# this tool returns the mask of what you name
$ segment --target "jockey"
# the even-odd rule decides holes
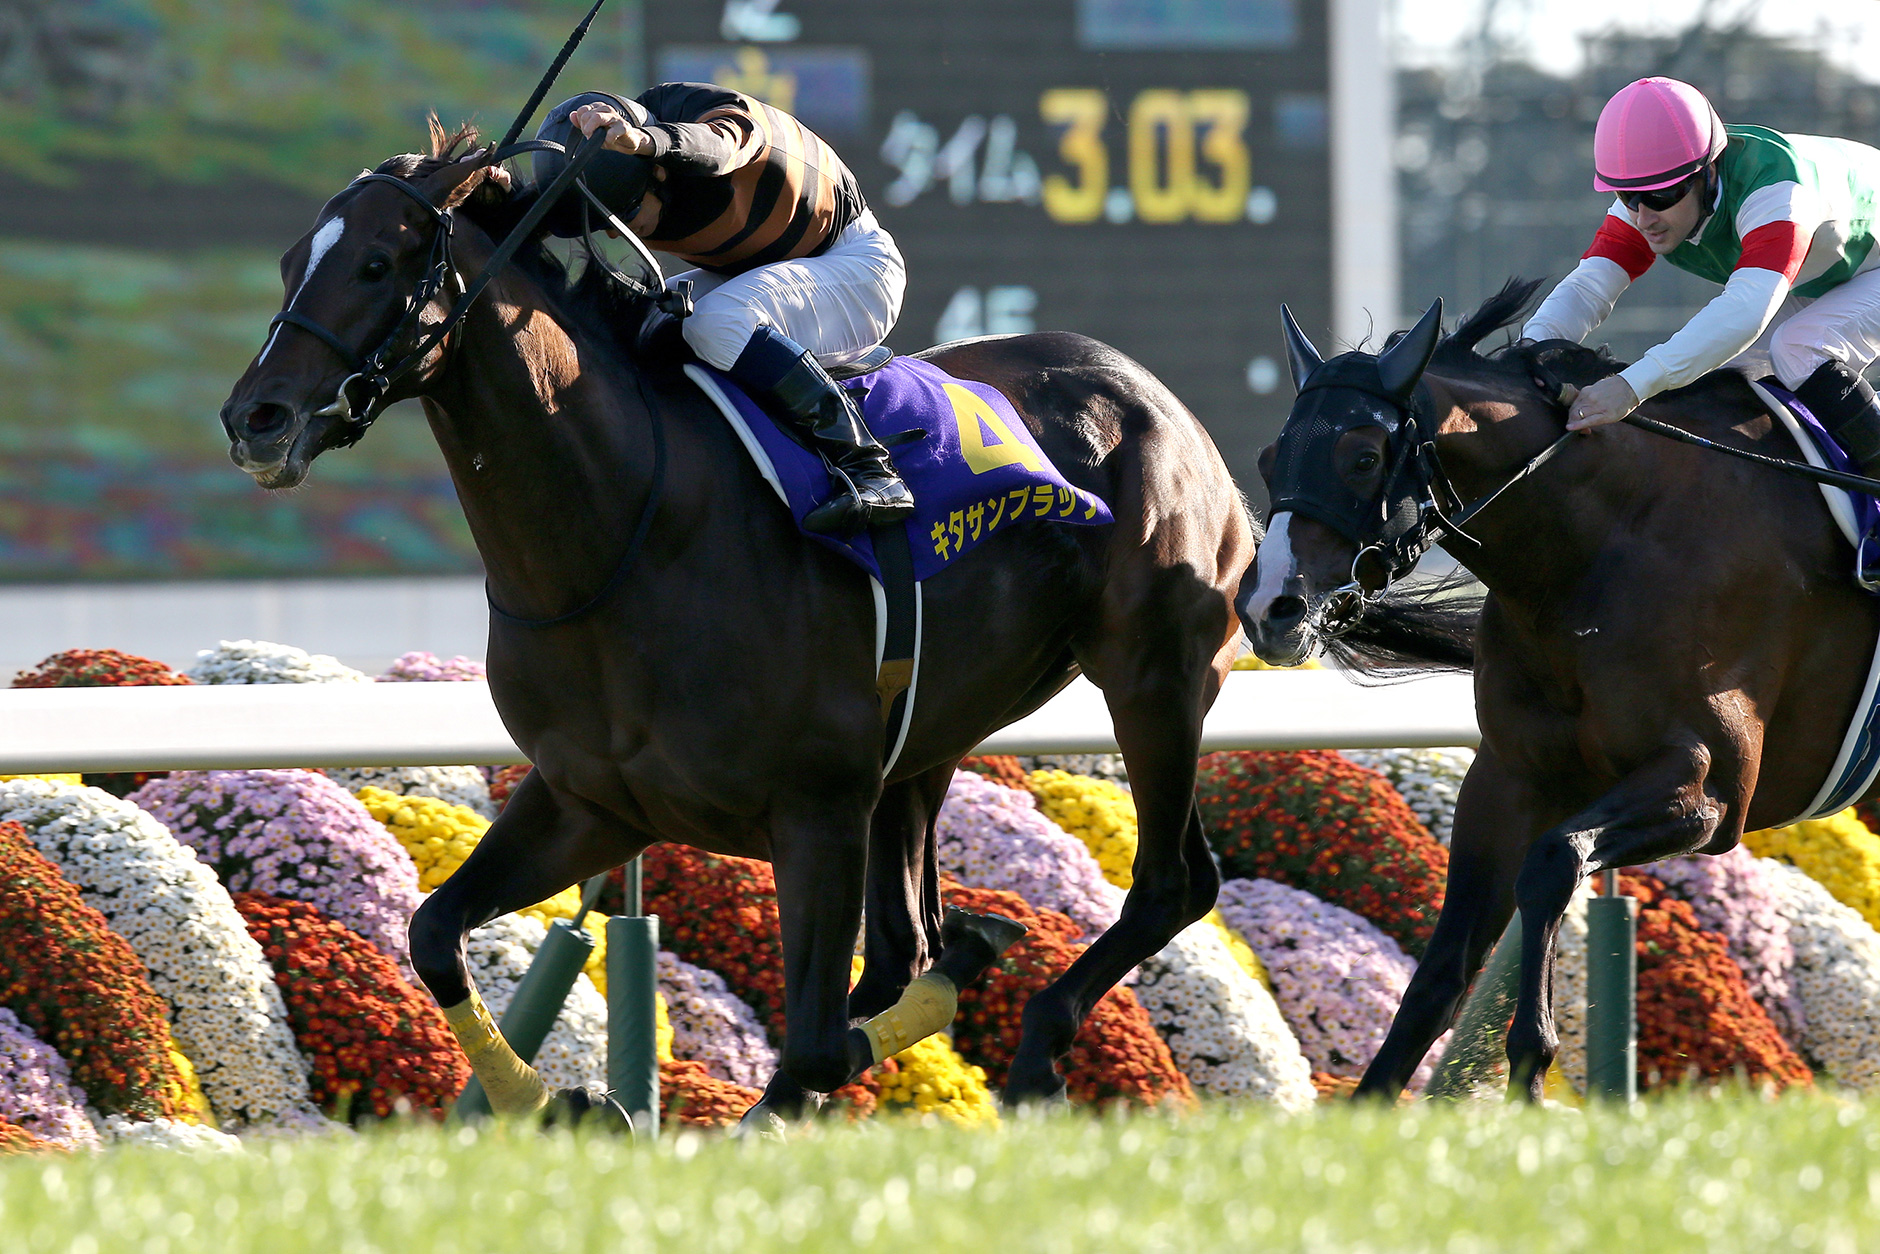
[[[790,115],[738,92],[707,84],[665,83],[630,100],[604,92],[586,92],[553,108],[538,135],[565,144],[572,130],[605,136],[606,150],[589,165],[583,179],[599,199],[643,241],[699,267],[671,279],[692,282],[696,306],[681,328],[692,350],[792,423],[849,486],[810,512],[802,524],[812,531],[846,533],[911,515],[914,498],[863,421],[858,406],[825,370],[859,360],[886,337],[898,317],[905,288],[905,266],[898,247],[869,210],[854,176],[830,147]],[[570,196],[565,217],[550,226],[564,236],[580,231],[580,204]],[[553,175],[563,159],[538,156],[537,182]]]
[[[1594,188],[1617,196],[1577,268],[1555,287],[1522,331],[1523,338],[1581,340],[1610,314],[1619,295],[1661,255],[1679,268],[1723,284],[1723,289],[1680,330],[1628,368],[1581,391],[1569,414],[1569,430],[1583,430],[1621,420],[1644,400],[1731,363],[1759,374],[1772,373],[1810,409],[1869,477],[1880,471],[1880,403],[1860,372],[1880,354],[1880,250],[1874,249],[1880,150],[1843,139],[1781,133],[1756,126],[1725,126],[1697,88],[1656,76],[1630,83],[1605,104],[1596,127]]]

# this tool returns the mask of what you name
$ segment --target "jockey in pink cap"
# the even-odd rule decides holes
[[[1839,138],[1784,134],[1756,126],[1725,126],[1703,94],[1684,82],[1656,77],[1635,81],[1616,94],[1600,113],[1595,136],[1595,189],[1617,196],[1577,268],[1556,286],[1523,330],[1524,338],[1581,340],[1610,314],[1619,295],[1661,255],[1673,265],[1723,285],[1723,290],[1680,330],[1625,370],[1582,390],[1569,415],[1569,429],[1582,430],[1618,421],[1652,395],[1687,384],[1728,363],[1758,375],[1772,373],[1810,408],[1870,477],[1880,471],[1880,403],[1860,372],[1880,354],[1880,250],[1875,249],[1876,202],[1880,197],[1880,150]]]

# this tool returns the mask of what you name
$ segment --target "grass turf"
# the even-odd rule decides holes
[[[387,1128],[329,1140],[259,1143],[238,1154],[187,1155],[140,1149],[0,1160],[0,1244],[9,1254],[209,1251],[328,1252],[676,1250],[691,1254],[789,1249],[1011,1252],[1165,1250],[1460,1251],[1618,1249],[1677,1251],[1863,1250],[1880,1237],[1880,1108],[1813,1096],[1768,1102],[1732,1096],[1667,1098],[1626,1110],[1528,1110],[1491,1106],[1330,1109],[1289,1121],[1259,1110],[1215,1106],[1191,1118],[1055,1116],[978,1132],[897,1123],[823,1129],[781,1146],[678,1134],[655,1146],[500,1129]]]

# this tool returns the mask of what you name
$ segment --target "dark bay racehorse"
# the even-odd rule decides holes
[[[1591,873],[1692,852],[1725,853],[1744,833],[1799,817],[1824,781],[1858,701],[1880,627],[1880,604],[1851,583],[1852,555],[1813,484],[1620,424],[1577,437],[1465,525],[1472,539],[1444,543],[1489,589],[1475,645],[1475,685],[1483,745],[1460,791],[1442,915],[1385,1042],[1364,1076],[1359,1093],[1394,1098],[1453,1015],[1485,955],[1519,904],[1524,940],[1519,1001],[1507,1042],[1512,1090],[1536,1098],[1557,1044],[1550,994],[1555,934],[1573,891]],[[1380,355],[1348,354],[1325,361],[1287,320],[1299,398],[1277,444],[1263,459],[1277,509],[1239,607],[1257,652],[1272,663],[1296,660],[1353,576],[1368,590],[1404,571],[1428,543],[1417,506],[1431,496],[1446,513],[1484,499],[1564,434],[1560,383],[1583,386],[1622,367],[1602,354],[1565,342],[1514,345],[1486,358],[1473,350],[1486,335],[1516,321],[1537,285],[1511,283],[1440,343],[1440,306]],[[1722,371],[1645,403],[1643,414],[1728,444],[1794,460],[1796,448],[1737,373]],[[1433,460],[1416,456],[1415,442],[1433,442]]]
[[[1055,1068],[1089,1009],[1119,978],[1213,906],[1218,880],[1192,799],[1201,722],[1236,651],[1232,594],[1253,554],[1254,531],[1220,457],[1198,421],[1145,369],[1107,346],[1069,333],[993,338],[945,346],[926,355],[949,371],[1002,389],[1065,476],[1109,502],[1118,522],[1105,529],[1031,526],[999,535],[925,585],[923,670],[911,732],[892,776],[884,780],[871,595],[862,573],[799,535],[721,416],[666,356],[638,349],[646,305],[591,271],[576,284],[546,250],[531,243],[393,397],[421,396],[489,574],[491,690],[508,729],[536,767],[463,867],[424,902],[411,927],[414,966],[445,1008],[471,997],[462,941],[470,929],[631,859],[659,839],[775,864],[785,965],[787,1041],[766,1105],[787,1112],[854,1075],[850,1020],[883,1011],[933,962],[942,931],[933,824],[956,763],[988,733],[1036,708],[1081,670],[1104,690],[1131,777],[1142,829],[1136,879],[1119,922],[1028,1007],[1007,1100],[1050,1098],[1064,1089]],[[289,306],[343,342],[284,323],[237,383],[222,414],[236,463],[268,489],[299,485],[318,455],[358,437],[331,404],[354,356],[393,333],[436,250],[437,215],[401,189],[371,180],[342,190],[282,261]],[[378,167],[454,217],[450,264],[479,269],[528,200],[459,133]],[[866,901],[866,974],[851,996],[847,978]],[[578,611],[619,580],[595,607],[553,627],[519,625]],[[644,513],[648,527],[632,563],[616,576]],[[454,283],[421,316],[441,319]]]

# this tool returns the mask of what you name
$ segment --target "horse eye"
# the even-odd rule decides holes
[[[1373,452],[1367,451],[1359,455],[1354,462],[1354,470],[1359,473],[1366,473],[1378,466],[1380,458]]]
[[[390,270],[390,263],[384,257],[374,257],[366,262],[361,271],[361,277],[369,281],[374,281],[384,278]]]

